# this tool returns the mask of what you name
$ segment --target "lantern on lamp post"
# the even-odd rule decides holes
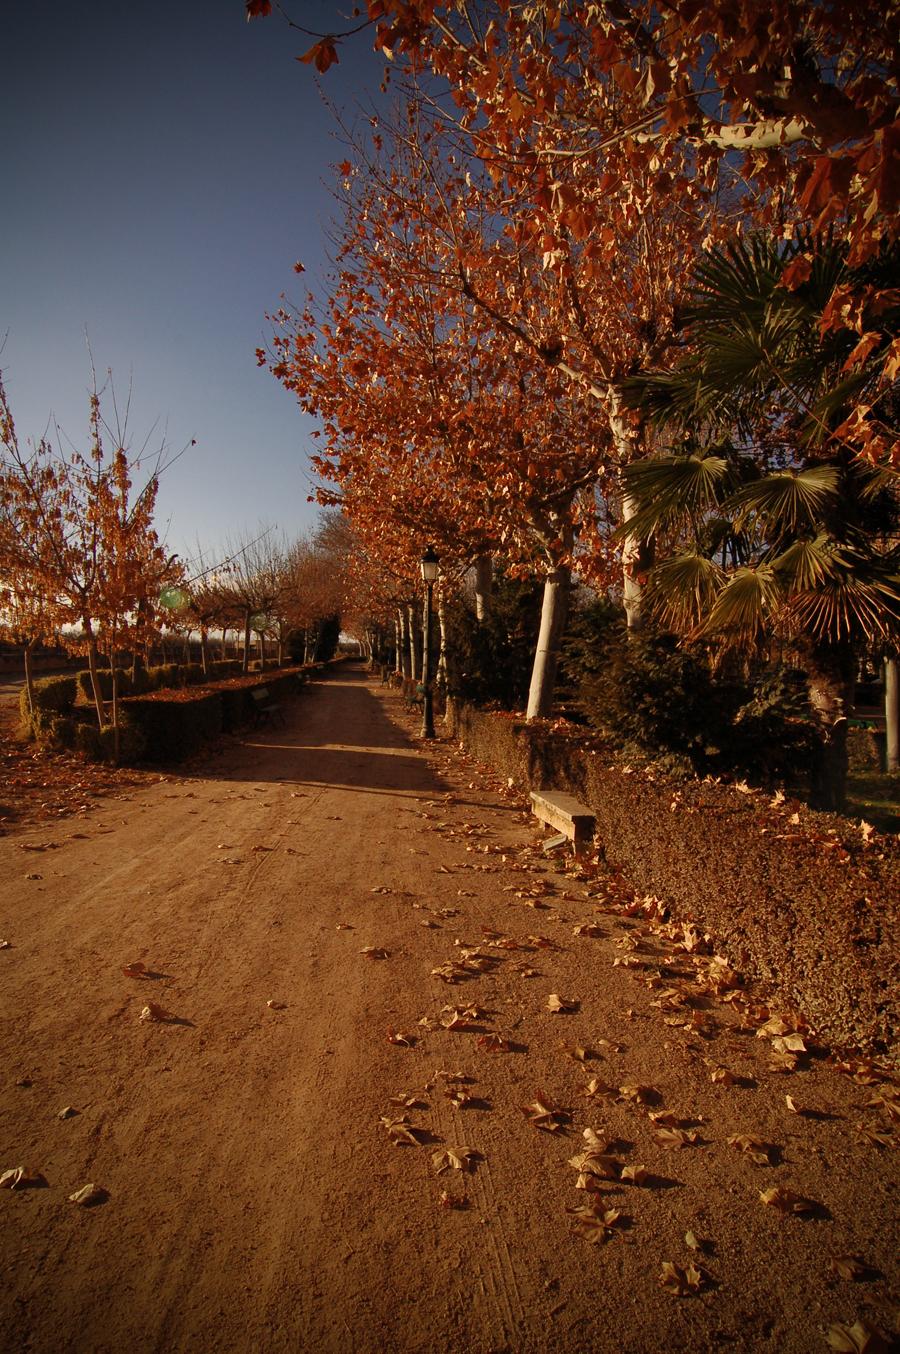
[[[435,737],[433,718],[433,703],[431,669],[432,623],[432,606],[433,586],[439,575],[439,557],[431,546],[427,548],[420,562],[421,573],[425,588],[422,680],[423,692],[423,717],[421,734],[422,738],[431,739]]]

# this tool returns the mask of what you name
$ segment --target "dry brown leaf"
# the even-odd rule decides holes
[[[829,1267],[838,1277],[847,1280],[856,1280],[864,1278],[870,1271],[868,1266],[856,1255],[843,1255],[830,1258]]]
[[[444,1006],[440,1014],[440,1024],[447,1030],[459,1030],[469,1028],[482,1017],[483,1013],[477,1006],[470,1006],[463,1008]]]
[[[713,1084],[721,1084],[729,1088],[737,1083],[737,1077],[728,1069],[721,1066],[715,1066],[710,1075],[710,1079]]]
[[[496,1033],[487,1033],[477,1037],[476,1042],[478,1047],[487,1052],[504,1052],[509,1051],[509,1042]]]
[[[672,1261],[664,1261],[657,1281],[667,1290],[679,1296],[686,1296],[700,1291],[708,1281],[706,1276],[700,1268],[691,1262],[687,1266],[683,1267]]]
[[[894,1122],[900,1122],[900,1098],[896,1091],[887,1090],[883,1093],[875,1096],[867,1102],[865,1107],[878,1109],[890,1120]]]
[[[660,1092],[654,1087],[641,1084],[631,1084],[618,1087],[619,1095],[622,1099],[642,1105],[649,1105],[658,1104],[662,1098]]]
[[[612,1098],[618,1094],[617,1088],[611,1086],[598,1077],[593,1077],[588,1081],[584,1092],[586,1096],[602,1098],[607,1097]]]
[[[850,1326],[839,1323],[831,1325],[827,1334],[828,1345],[839,1354],[889,1354],[890,1345],[880,1332],[861,1319]]]
[[[94,1183],[89,1183],[68,1197],[70,1201],[85,1207],[89,1207],[102,1203],[109,1197],[107,1191]]]
[[[122,970],[125,977],[132,978],[140,978],[144,976],[146,972],[146,967],[144,963],[140,961],[135,961],[125,965]]]
[[[727,1140],[728,1144],[749,1157],[755,1164],[767,1166],[772,1165],[771,1149],[769,1145],[754,1137],[747,1135],[737,1134],[729,1136]]]
[[[595,1055],[592,1050],[576,1045],[570,1045],[561,1040],[559,1046],[566,1056],[577,1062],[584,1063]]]
[[[684,1240],[689,1249],[699,1251],[703,1250],[703,1244],[693,1231],[689,1230],[685,1234]]]
[[[890,1127],[886,1125],[880,1125],[874,1126],[859,1122],[856,1127],[856,1135],[865,1144],[879,1149],[890,1148],[894,1146],[894,1140],[892,1136]]]
[[[397,1118],[392,1118],[388,1116],[382,1116],[379,1121],[386,1129],[394,1145],[401,1145],[406,1144],[416,1146],[421,1145],[418,1135],[421,1131],[410,1124],[408,1116],[404,1115]]]
[[[591,938],[597,938],[602,937],[604,933],[602,928],[595,923],[587,922],[576,925],[573,929],[574,936],[583,936]]]
[[[172,1014],[160,1005],[154,1002],[148,1002],[141,1011],[139,1019],[143,1022],[164,1022],[172,1019]]]
[[[647,1116],[651,1122],[662,1127],[680,1127],[680,1120],[672,1111],[664,1110],[658,1111],[649,1111]]]
[[[593,1203],[565,1209],[572,1219],[572,1231],[591,1243],[596,1244],[606,1241],[615,1226],[626,1220],[620,1209],[605,1209],[597,1199]]]
[[[400,1108],[411,1108],[422,1107],[420,1099],[415,1093],[400,1092],[388,1098],[388,1103],[392,1106]]]
[[[460,1109],[473,1100],[472,1094],[462,1086],[458,1085],[454,1085],[445,1091],[445,1097],[453,1104],[455,1108]]]
[[[568,1115],[557,1106],[545,1095],[538,1093],[536,1099],[528,1105],[521,1108],[529,1122],[539,1129],[552,1133],[560,1130]]]
[[[577,1010],[579,1004],[577,1000],[567,999],[562,997],[558,994],[553,993],[549,996],[546,1004],[549,1011],[553,1013],[568,1013]]]
[[[0,1189],[17,1190],[41,1186],[46,1183],[44,1176],[39,1172],[31,1168],[20,1165],[14,1168],[7,1169],[0,1174]]]
[[[666,1150],[699,1144],[700,1136],[696,1130],[685,1130],[680,1128],[665,1127],[657,1129],[655,1136],[657,1140]]]
[[[65,1106],[58,1112],[56,1117],[62,1120],[66,1120],[70,1118],[75,1117],[81,1112],[72,1106]]]
[[[387,1028],[387,1042],[397,1046],[412,1047],[416,1040],[415,1034],[397,1031],[390,1027]]]
[[[777,1186],[759,1193],[759,1198],[764,1204],[777,1208],[780,1212],[801,1214],[815,1211],[816,1207],[814,1202],[787,1189]]]
[[[621,1180],[640,1186],[646,1182],[650,1174],[644,1165],[627,1165],[622,1168],[620,1176]]]
[[[773,1039],[772,1044],[773,1050],[777,1053],[782,1053],[801,1054],[807,1052],[806,1045],[802,1036],[796,1033],[781,1037],[777,1037]]]
[[[432,1162],[436,1172],[440,1174],[449,1169],[458,1170],[464,1172],[473,1172],[478,1155],[474,1150],[464,1146],[456,1146],[454,1147],[447,1147],[433,1153]]]
[[[371,946],[367,946],[359,950],[361,954],[373,959],[383,960],[389,958],[389,952],[383,948]]]

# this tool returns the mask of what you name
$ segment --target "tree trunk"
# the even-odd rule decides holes
[[[491,555],[487,553],[482,553],[475,560],[475,597],[476,617],[478,621],[484,621],[490,612],[493,587],[493,563]]]
[[[99,728],[103,729],[105,718],[105,704],[100,687],[97,664],[97,648],[96,641],[89,627],[87,626],[89,636],[88,659],[91,682]]]
[[[402,638],[400,620],[395,618],[394,622],[395,644],[394,654],[395,672],[398,675],[402,675]]]
[[[622,553],[623,585],[623,602],[626,618],[626,625],[629,636],[635,635],[641,630],[642,572],[642,544],[638,539],[629,536],[625,538]],[[621,501],[622,519],[624,526],[636,514],[637,506],[632,498],[623,493]]]
[[[222,660],[227,662],[227,626],[222,626]]]
[[[446,600],[443,586],[439,585],[436,606],[439,630],[439,649],[436,673],[436,682],[438,686],[446,690],[448,683],[448,656]]]
[[[23,655],[24,663],[24,675],[30,719],[33,733],[34,729],[35,702],[34,697],[34,684],[32,664],[32,654],[38,640],[33,640],[24,645]]]
[[[242,665],[242,671],[245,675],[249,670],[249,661],[251,627],[250,623],[251,617],[251,613],[249,609],[245,610],[244,624],[244,645]]]
[[[540,628],[532,671],[526,716],[528,720],[547,717],[551,711],[559,653],[559,647],[568,611],[570,584],[570,569],[559,566],[545,576]]]
[[[810,701],[817,716],[820,738],[812,769],[810,802],[813,809],[841,812],[845,805],[848,758],[847,742],[848,714],[852,708],[853,690],[853,656],[845,651],[834,649],[821,649],[805,657]]]
[[[418,680],[419,674],[418,653],[416,643],[416,608],[415,603],[411,601],[408,605],[408,631],[410,666],[410,679],[414,682]]]
[[[409,651],[407,615],[401,606],[398,610],[400,635],[400,648],[401,662],[400,671],[404,681],[410,680],[411,676]]]
[[[898,682],[898,661],[896,657],[885,658],[884,673],[884,686],[886,733],[886,753],[885,770],[889,773],[900,771],[900,682]]]
[[[208,631],[206,625],[201,625],[200,632],[201,656],[201,665],[204,676],[208,676],[209,672]]]
[[[120,759],[119,691],[119,672],[117,664],[115,639],[114,636],[110,654],[110,670],[112,689],[112,716],[113,738],[113,757],[114,765],[118,766]]]

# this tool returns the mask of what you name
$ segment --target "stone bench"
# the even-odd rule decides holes
[[[284,715],[280,705],[274,701],[268,688],[263,686],[250,689],[255,708],[254,711],[256,724],[271,723],[275,716],[284,724]]]
[[[533,815],[549,826],[556,829],[557,835],[546,840],[543,849],[548,851],[572,841],[576,855],[590,845],[596,831],[596,819],[590,809],[568,793],[545,790],[531,791],[530,797]]]

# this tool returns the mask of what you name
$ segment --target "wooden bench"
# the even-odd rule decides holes
[[[571,841],[577,855],[590,844],[596,831],[596,816],[572,795],[566,793],[546,790],[531,791],[530,797],[533,815],[549,826],[555,828],[558,834],[546,840],[543,847],[544,851],[552,850]]]
[[[280,705],[274,701],[268,688],[263,686],[250,689],[254,704],[255,724],[257,725],[272,721],[275,716],[284,724],[284,715]]]

